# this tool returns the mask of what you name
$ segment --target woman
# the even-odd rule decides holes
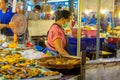
[[[97,19],[94,14],[90,20],[89,20],[88,24],[91,25],[96,25]]]
[[[27,15],[28,20],[40,20],[40,13],[41,7],[39,5],[35,5],[34,9],[33,10],[28,12]]]
[[[47,39],[48,39],[46,44],[49,49],[60,54],[60,55],[64,55],[68,56],[69,55],[66,49],[65,49],[67,44],[67,40],[63,29],[62,28],[63,25],[67,23],[65,22],[70,22],[71,14],[69,11],[65,10],[60,10],[62,11],[57,11],[55,14],[55,22],[50,28],[48,32]]]
[[[100,20],[101,32],[105,33],[104,32],[106,33],[108,28],[109,24],[107,20],[107,18],[106,20],[103,16]]]
[[[7,7],[8,0],[0,0],[0,25],[1,33],[7,36],[12,36],[13,34],[13,33],[9,27],[9,25],[8,25],[11,20],[11,19],[14,14],[13,12],[12,14],[12,9]]]

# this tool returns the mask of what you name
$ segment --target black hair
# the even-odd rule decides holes
[[[62,9],[62,7],[60,6],[58,6],[57,9]]]
[[[35,7],[33,8],[40,10],[41,10],[41,7],[39,5],[35,5]]]
[[[69,19],[69,18],[71,15],[70,11],[66,10],[59,10],[61,11],[56,11],[55,14],[55,21],[57,21],[61,19],[62,18]]]
[[[8,0],[4,0],[5,3],[8,3]]]

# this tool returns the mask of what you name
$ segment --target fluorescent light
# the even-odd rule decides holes
[[[108,11],[106,10],[101,10],[101,13],[104,14]]]
[[[87,13],[87,15],[91,12],[90,8],[88,11],[88,9],[84,11],[86,15]]]
[[[48,2],[58,2],[69,1],[67,0],[49,0],[46,2],[50,3]]]

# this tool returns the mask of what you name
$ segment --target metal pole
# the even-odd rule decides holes
[[[81,67],[80,72],[81,70],[80,75],[80,80],[87,80],[85,79],[86,73],[86,52],[82,52],[82,56],[81,59],[82,57]]]
[[[112,29],[111,27],[112,31],[115,26],[114,21],[115,12],[114,14],[114,9],[115,5],[114,7],[115,3],[115,0],[113,0],[113,6],[112,17]]]
[[[99,52],[100,46],[100,12],[101,4],[101,0],[97,0],[97,25],[98,23],[97,28],[97,33],[96,46],[96,59],[100,58],[99,57],[100,50]]]
[[[80,47],[81,41],[81,23],[82,11],[82,0],[78,0],[78,23],[77,36],[77,56],[81,56],[80,51],[81,45]]]
[[[25,33],[19,36],[20,40],[19,42],[22,44],[24,44],[26,41],[27,29],[26,29]],[[26,16],[27,4],[27,0],[23,0],[23,12],[24,16]],[[27,24],[27,23],[26,22],[26,24]]]
[[[27,1],[25,0],[23,0],[23,14],[26,16],[27,5]]]
[[[74,1],[73,0],[69,0],[69,10],[72,14],[73,10],[73,5]]]
[[[85,70],[86,66],[85,68],[86,62],[86,55],[84,51],[82,54],[82,56],[80,52],[81,48],[80,50],[81,46],[81,24],[82,10],[82,1],[85,1],[83,0],[78,0],[78,27],[77,31],[78,29],[77,34],[77,56],[81,56],[82,58],[81,66],[80,67],[80,80],[85,80]]]

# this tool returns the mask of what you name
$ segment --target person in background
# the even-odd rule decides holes
[[[84,27],[87,23],[88,19],[86,14],[83,14],[82,17],[82,21]]]
[[[88,24],[92,25],[96,25],[97,19],[94,14],[90,20],[89,20]]]
[[[0,24],[1,34],[3,34],[7,36],[13,36],[13,33],[9,27],[9,21],[10,23],[12,16],[15,14],[12,12],[12,8],[8,8],[7,4],[8,2],[8,0],[0,0]]]
[[[42,12],[40,14],[40,19],[43,20],[45,19],[45,14],[46,13]]]
[[[58,11],[62,10],[62,7],[60,6],[58,6],[56,11]]]
[[[28,12],[27,15],[27,19],[30,20],[40,20],[40,13],[41,7],[39,5],[35,5],[35,6],[33,10]]]
[[[55,19],[55,15],[58,10],[59,11],[63,10],[61,6],[57,6],[56,12],[55,11],[51,17],[52,17],[52,21],[53,20]]]
[[[16,8],[16,13],[22,14],[23,16],[23,7],[21,3],[17,3]]]
[[[101,32],[107,32],[107,31],[109,24],[107,20],[107,19],[104,18],[104,15],[101,15],[100,24],[101,28]]]
[[[69,22],[71,19],[71,13],[69,11],[65,10],[60,10],[62,11],[56,11],[55,14],[55,23],[51,25],[51,26],[48,32],[46,45],[47,47],[48,48],[53,51],[57,53],[59,54],[57,54],[56,55],[60,54],[58,55],[64,55],[68,56],[70,54],[68,53],[66,47],[67,49],[67,38],[66,37],[63,29],[62,26],[63,25],[67,22]]]

